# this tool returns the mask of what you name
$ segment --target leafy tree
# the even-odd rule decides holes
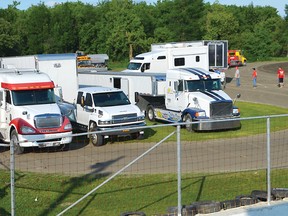
[[[68,53],[75,52],[79,47],[78,31],[75,18],[70,7],[72,3],[67,2],[55,6],[55,7],[51,9],[51,31],[50,40],[51,48],[50,52],[55,53]]]
[[[204,37],[204,39],[209,40],[229,40],[233,38],[233,35],[237,34],[237,31],[239,27],[239,23],[238,22],[232,13],[227,10],[226,7],[217,3],[213,3],[215,4],[212,4],[210,9],[207,14],[205,27],[206,29],[206,33]]]
[[[39,5],[35,6],[31,6],[26,12],[25,16],[22,16],[23,20],[24,19],[21,23],[22,26],[18,26],[23,28],[23,30],[21,30],[22,35],[25,39],[25,52],[23,53],[29,54],[46,53],[49,49],[50,44],[48,44],[48,40],[50,33],[50,12],[49,10],[44,3],[40,3]]]

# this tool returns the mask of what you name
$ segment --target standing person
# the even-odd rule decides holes
[[[236,66],[235,76],[236,80],[236,86],[239,87],[240,85],[240,72],[238,66]]]
[[[284,70],[280,67],[279,67],[277,72],[278,80],[278,87],[282,88],[284,85],[284,80],[285,74]]]
[[[256,68],[252,68],[253,70],[252,75],[253,87],[256,88],[257,86],[257,73]]]

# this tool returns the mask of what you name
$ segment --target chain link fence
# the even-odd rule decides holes
[[[89,143],[88,133],[74,134],[72,143],[64,148],[57,147],[49,148],[26,148],[24,154],[13,155],[13,145],[9,147],[0,146],[0,215],[151,215],[195,215],[199,213],[209,213],[261,202],[269,204],[272,200],[281,199],[288,196],[288,154],[288,115],[277,115],[249,118],[241,118],[241,128],[234,130],[199,132],[188,132],[185,128],[185,124],[157,124],[144,127],[144,137],[136,140],[128,136],[109,138],[104,146],[96,147]]]

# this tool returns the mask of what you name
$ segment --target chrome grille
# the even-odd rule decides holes
[[[114,124],[125,123],[129,122],[133,122],[137,121],[137,114],[135,113],[130,114],[116,115],[112,116],[112,123]]]
[[[228,101],[224,102],[222,101],[220,102],[214,102],[210,104],[210,117],[224,117],[231,116],[233,112],[233,105],[232,101]]]
[[[34,120],[36,129],[37,128],[56,128],[61,126],[62,124],[62,116],[58,114],[42,114],[44,115],[39,115],[35,116]]]

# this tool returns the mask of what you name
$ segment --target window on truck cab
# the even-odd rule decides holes
[[[92,97],[90,93],[87,93],[86,96],[85,101],[85,105],[88,106],[92,106],[93,102],[92,104]]]
[[[207,91],[218,90],[222,90],[221,83],[220,79],[210,79],[206,80],[191,80],[185,81],[185,90],[186,88],[189,92],[200,91]]]
[[[116,91],[118,92],[101,93],[97,93],[93,94],[94,105],[97,106],[101,107],[116,106],[123,105],[127,105],[131,104],[128,98],[125,94],[125,93],[121,91]]]
[[[181,58],[175,58],[174,61],[174,66],[184,66],[185,64],[185,58],[183,57]]]
[[[78,92],[77,99],[76,103],[79,104],[81,104],[81,97],[83,96],[83,92]]]
[[[13,103],[15,106],[30,105],[49,104],[55,103],[55,97],[54,90],[52,89],[35,89],[33,90],[23,90],[11,91],[12,95],[12,99]]]

